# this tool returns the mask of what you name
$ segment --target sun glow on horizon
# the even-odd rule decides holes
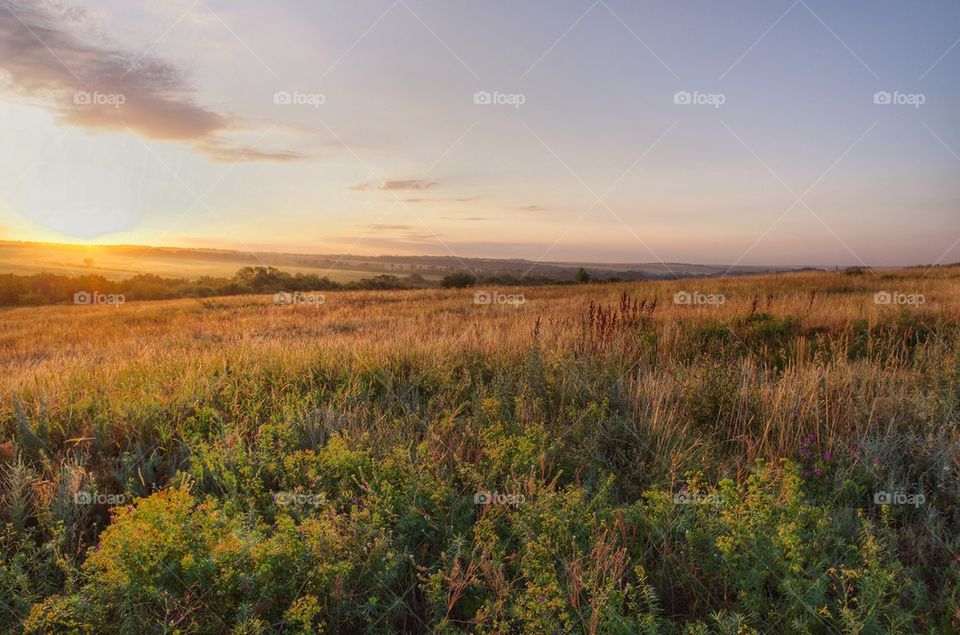
[[[957,165],[958,56],[949,49],[960,7],[937,7],[909,31],[903,27],[907,7],[883,6],[867,24],[854,9],[824,4],[785,13],[760,1],[695,13],[674,5],[615,3],[586,12],[576,2],[536,2],[522,13],[509,3],[441,7],[415,1],[406,9],[375,0],[353,4],[268,6],[245,1],[200,7],[72,0],[69,10],[0,0],[0,44],[15,52],[0,59],[0,72],[7,80],[0,92],[0,224],[3,238],[89,245],[104,243],[317,253],[398,253],[578,261],[902,265],[960,260]],[[883,44],[894,31],[908,43],[896,53]],[[700,33],[693,41],[675,37],[678,32]],[[777,37],[761,37],[773,23]]]

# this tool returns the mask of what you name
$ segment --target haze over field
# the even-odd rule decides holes
[[[681,262],[757,265],[904,265],[960,261],[960,129],[957,125],[960,5],[940,2],[788,2],[694,3],[556,0],[469,2],[422,0],[264,3],[251,0],[170,0],[159,4],[109,0],[0,0],[0,239],[34,241],[163,245],[322,254],[394,254],[523,259],[554,262]]]
[[[9,242],[0,241],[0,272],[22,275],[53,273],[64,275],[99,275],[109,279],[121,280],[139,274],[149,274],[190,279],[206,276],[231,276],[241,267],[275,267],[289,272],[318,274],[340,281],[358,280],[378,275],[419,275],[428,280],[436,281],[448,274],[466,271],[477,277],[488,275],[508,275],[533,283],[536,279],[573,280],[581,266],[595,279],[617,279],[626,280],[750,274],[794,270],[789,267],[761,267],[674,263],[583,263],[539,262],[520,259],[486,259],[451,256],[366,256],[351,254],[305,254],[197,248],[144,247],[133,245],[94,245]]]

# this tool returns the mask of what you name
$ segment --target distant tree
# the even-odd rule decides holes
[[[426,279],[419,273],[413,273],[406,276],[406,281],[408,285],[414,287],[425,286],[427,283]]]
[[[94,265],[94,259],[89,257],[85,258],[84,258],[83,262],[86,267],[93,267]]]
[[[257,293],[271,293],[289,286],[292,280],[292,276],[273,267],[256,266],[256,267],[247,266],[239,269],[233,280],[239,284],[247,286]]]
[[[576,281],[581,284],[590,282],[591,277],[588,271],[584,268],[580,267],[577,272],[576,277]]]
[[[476,277],[472,274],[467,272],[457,272],[446,275],[442,278],[441,285],[444,288],[467,288],[473,286],[477,281]]]

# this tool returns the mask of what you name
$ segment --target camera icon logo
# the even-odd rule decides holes
[[[477,105],[488,105],[492,104],[493,98],[492,94],[488,91],[480,91],[474,94],[474,103]]]
[[[879,491],[874,494],[874,503],[878,505],[890,505],[893,501],[893,497],[891,493],[886,491]]]
[[[74,496],[74,500],[75,504],[82,505],[89,505],[93,501],[92,497],[90,493],[86,491],[78,491]]]
[[[692,94],[687,91],[680,91],[675,93],[673,99],[675,104],[680,105],[688,105],[692,104]]]
[[[273,95],[273,100],[276,105],[291,105],[293,100],[291,93],[284,91],[279,91]]]
[[[85,291],[81,291],[74,294],[74,304],[81,305],[89,305],[93,303],[93,295],[89,292]]]
[[[877,105],[888,105],[892,103],[892,96],[890,92],[886,91],[879,91],[874,94],[874,103]]]
[[[79,91],[74,94],[73,98],[74,104],[79,105],[91,105],[93,100],[90,92],[84,91]]]
[[[492,503],[492,497],[490,493],[485,491],[480,491],[474,494],[474,505],[486,505]]]
[[[274,294],[274,304],[279,305],[287,305],[293,303],[293,297],[291,293],[287,292],[278,292]]]
[[[493,303],[493,296],[489,292],[485,291],[479,291],[474,294],[474,304],[483,305],[487,305]]]
[[[882,305],[890,305],[893,301],[893,296],[890,292],[884,291],[875,293],[874,298],[875,304]]]
[[[681,491],[674,494],[673,499],[674,504],[690,504],[693,500],[693,498],[689,492],[685,491]]]
[[[680,305],[688,305],[693,303],[693,295],[689,292],[685,291],[681,291],[674,294],[674,303]]]

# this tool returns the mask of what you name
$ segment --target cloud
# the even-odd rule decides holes
[[[409,203],[445,203],[458,202],[458,203],[471,202],[479,199],[477,197],[455,198],[433,197],[426,198],[418,197],[408,198],[404,199],[404,202]]]
[[[269,151],[259,150],[249,146],[244,147],[227,144],[217,141],[212,141],[200,144],[196,147],[211,159],[217,162],[230,163],[251,162],[256,161],[291,162],[305,159],[307,155],[294,151]]]
[[[381,191],[423,191],[431,189],[439,183],[433,180],[409,179],[403,180],[391,180],[383,181],[376,185],[375,189]],[[366,191],[375,185],[368,181],[357,183],[347,188],[352,191]],[[407,199],[406,202],[421,202],[427,199]]]
[[[442,234],[430,232],[407,232],[404,236],[405,239],[410,242],[414,242],[427,243],[439,241],[441,238]]]
[[[90,34],[92,17],[83,9],[59,7],[45,2],[26,2],[22,0],[0,0],[0,74],[5,80],[3,88],[30,103],[50,110],[61,123],[91,129],[121,131],[128,130],[148,139],[186,142],[217,161],[289,161],[303,158],[299,153],[256,151],[232,145],[221,137],[241,126],[233,117],[201,106],[193,100],[193,90],[179,68],[159,58],[144,56],[104,42],[101,36],[96,43]]]
[[[383,181],[378,187],[379,190],[393,191],[394,190],[414,190],[418,191],[429,190],[438,184],[437,181],[430,181],[414,179],[412,180],[403,180]]]
[[[521,206],[514,208],[522,211],[537,212],[542,211],[546,208],[544,206],[535,204]]]

